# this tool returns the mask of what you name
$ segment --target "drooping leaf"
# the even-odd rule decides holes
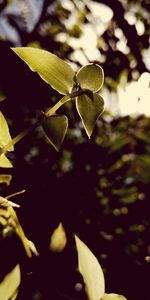
[[[88,93],[89,94],[84,94],[77,97],[76,102],[76,107],[78,112],[80,116],[87,134],[90,139],[90,137],[93,131],[97,118],[103,113],[104,107],[104,102],[103,98],[99,95],[98,94]]]
[[[45,81],[60,93],[65,95],[71,92],[74,82],[74,71],[70,65],[55,55],[47,51],[40,49],[29,47],[20,47],[16,48],[12,48],[12,49],[23,61],[27,63],[31,70],[37,72],[41,77],[44,81]]]
[[[16,232],[16,233],[19,237],[21,240],[27,255],[30,259],[32,257],[32,253],[33,253],[38,256],[38,252],[33,242],[27,239],[27,237],[26,237],[19,221],[16,213],[13,207],[18,207],[20,206],[11,201],[7,200],[7,199],[0,196],[0,222],[1,224],[4,228],[3,232],[3,236],[7,236],[8,235],[10,230]]]
[[[35,245],[31,240],[27,239],[27,242],[31,251],[35,256],[39,256],[39,251],[38,253],[37,249]]]
[[[60,148],[66,134],[68,126],[68,120],[66,116],[64,115],[54,115],[47,118],[46,117],[42,123],[42,126],[50,142],[54,148],[55,148],[58,152]]]
[[[0,283],[0,299],[5,300],[11,300],[11,299],[15,300],[17,296],[18,292],[17,293],[21,280],[21,276],[19,264],[17,264],[12,270],[10,273],[8,273]]]
[[[92,64],[87,64],[87,65],[82,67],[78,72],[76,76],[77,80],[77,81],[82,89],[87,89],[91,91],[95,92],[99,91],[103,84],[104,80],[104,74],[103,70],[99,65],[91,63]]]
[[[9,186],[12,178],[12,175],[8,174],[0,174],[0,184],[3,183],[4,183],[8,186]]]
[[[12,168],[13,166],[7,157],[3,154],[1,155],[0,156],[0,167],[3,168]]]
[[[64,249],[67,243],[67,240],[66,233],[61,223],[60,222],[57,228],[56,228],[52,234],[50,241],[49,248],[52,252],[62,252]]]
[[[101,300],[127,300],[124,296],[112,293],[108,294],[105,294]]]
[[[86,292],[89,300],[99,300],[103,297],[105,288],[104,277],[102,269],[97,259],[96,258],[87,246],[75,235],[75,239],[78,256],[78,265],[80,273],[82,274],[85,285]]]
[[[25,234],[19,221],[16,213],[12,206],[8,206],[8,210],[12,218],[13,225],[11,226],[14,226],[14,229],[16,233],[20,238],[21,240],[25,250],[28,257],[30,258],[32,257],[32,253],[31,250],[32,250],[30,246],[30,243],[25,235]]]
[[[12,140],[10,135],[8,126],[6,121],[2,113],[0,111],[0,148],[2,148],[7,145],[7,144],[11,142],[11,140]],[[6,150],[10,151],[14,151],[12,150],[14,149],[12,145]]]

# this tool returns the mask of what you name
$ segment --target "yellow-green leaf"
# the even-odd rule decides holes
[[[12,270],[10,273],[8,273],[0,283],[0,299],[3,300],[8,300],[12,299],[15,300],[17,296],[18,292],[17,293],[21,280],[21,276],[19,264],[17,264]]]
[[[112,293],[108,294],[104,294],[103,298],[100,300],[127,300],[124,296]]]
[[[66,233],[61,223],[60,222],[57,228],[56,228],[52,234],[50,241],[49,248],[52,252],[62,252],[64,249],[67,243],[67,240]]]
[[[80,273],[82,274],[85,285],[86,292],[89,300],[99,300],[103,297],[105,288],[104,277],[102,269],[97,259],[86,245],[76,236],[75,235],[75,239],[78,256],[78,264]]]
[[[12,48],[13,51],[26,63],[27,63],[31,70],[37,72],[41,77],[44,81],[45,81],[60,93],[65,95],[71,92],[74,82],[74,73],[75,73],[71,66],[66,62],[50,52],[40,49],[29,47],[19,47],[17,48]]]
[[[7,145],[7,144],[11,142],[11,140],[12,140],[10,135],[8,126],[6,121],[1,111],[0,114],[0,148],[2,148]],[[14,151],[12,150],[14,149],[12,145],[6,150],[10,151]]]
[[[87,65],[82,67],[78,72],[76,76],[77,80],[77,81],[82,89],[87,89],[91,91],[95,92],[99,91],[102,86],[104,82],[104,74],[103,70],[99,65],[91,63],[92,64],[87,64]]]
[[[3,168],[12,168],[13,166],[7,157],[3,154],[1,155],[0,156],[0,167]]]
[[[78,112],[80,116],[85,129],[89,139],[93,131],[97,118],[103,113],[104,107],[104,102],[103,98],[99,95],[95,93],[96,94],[89,92],[91,93],[81,95],[77,97],[76,102],[76,107]]]
[[[48,138],[48,139],[54,148],[55,148],[58,152],[60,148],[66,134],[68,126],[68,120],[66,116],[64,115],[54,115],[47,118],[46,117],[42,123],[42,126]]]

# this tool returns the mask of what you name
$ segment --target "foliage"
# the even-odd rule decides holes
[[[18,293],[18,290],[21,280],[20,268],[19,265],[16,265],[12,271],[8,274],[5,277],[0,285],[0,293],[1,299],[8,300],[8,299],[15,300]]]
[[[146,0],[138,1],[135,6],[135,1],[53,1],[51,6],[48,1],[21,1],[17,1],[1,1],[0,24],[0,63],[1,67],[0,90],[0,100],[3,122],[5,116],[12,134],[15,138],[8,140],[4,146],[0,144],[1,150],[0,162],[2,167],[0,178],[0,190],[3,195],[13,194],[15,190],[26,189],[26,193],[19,195],[17,202],[22,204],[17,213],[27,235],[36,242],[42,263],[37,262],[37,268],[34,273],[34,262],[32,266],[33,275],[29,279],[31,287],[35,286],[34,274],[40,272],[35,294],[36,298],[49,297],[55,299],[57,294],[49,293],[49,282],[47,278],[45,269],[50,272],[49,278],[54,277],[51,287],[57,290],[59,285],[66,295],[65,279],[70,289],[75,290],[75,282],[82,282],[81,277],[73,281],[74,275],[70,276],[70,271],[73,259],[72,251],[67,247],[72,243],[71,249],[75,249],[71,238],[74,231],[86,243],[101,263],[106,280],[106,291],[115,291],[119,294],[125,294],[128,299],[148,298],[149,290],[149,205],[149,194],[148,190],[149,180],[149,120],[143,116],[137,119],[127,118],[112,120],[111,114],[103,114],[94,127],[97,119],[103,110],[103,100],[99,94],[97,84],[97,75],[91,82],[92,67],[94,73],[102,76],[101,82],[103,85],[103,74],[99,62],[105,72],[105,81],[100,93],[109,90],[111,113],[117,107],[112,98],[120,83],[123,85],[128,81],[137,79],[142,72],[150,70],[147,60],[149,41],[149,5]],[[27,45],[35,53],[32,47],[37,47],[44,53],[42,49],[49,50],[49,57],[54,61],[61,57],[64,71],[65,66],[69,66],[70,78],[55,69],[59,83],[48,70],[49,76],[43,82],[35,72],[31,72],[21,60],[10,50],[10,46],[25,50]],[[62,253],[53,253],[49,264],[45,249],[51,248],[52,234],[61,221],[66,231],[67,242]],[[79,83],[82,90],[90,86],[90,92],[77,96]],[[37,66],[31,66],[40,76],[45,77],[45,65],[40,74]],[[81,291],[76,293],[72,298],[85,298]],[[24,299],[30,299],[32,295],[26,295],[26,288],[22,291]],[[113,294],[104,294],[104,299],[115,299]],[[77,100],[68,101],[69,94],[74,94]],[[92,133],[92,141],[87,141],[83,127],[90,138]],[[59,227],[60,237],[65,236],[63,229]],[[49,142],[57,151],[62,150],[58,153],[48,146]],[[15,144],[15,152],[7,150]],[[58,101],[60,93],[65,97]],[[39,287],[43,285],[43,289],[40,294]],[[35,60],[41,66],[41,60]],[[18,135],[19,129],[24,131]],[[5,128],[5,138],[8,132]],[[30,138],[24,136],[30,133]],[[91,72],[86,72],[89,67]],[[83,103],[88,107],[88,112]],[[4,217],[1,222],[6,222]],[[25,260],[23,267],[27,265]],[[78,266],[72,266],[73,270]],[[9,274],[10,268],[5,274]],[[7,2],[11,3],[8,8]],[[21,138],[22,142],[18,143]]]
[[[103,111],[103,99],[97,94],[102,86],[104,77],[102,69],[97,65],[91,64],[84,67],[76,74],[67,63],[65,63],[54,55],[43,50],[31,48],[17,48],[13,51],[26,62],[32,70],[37,72],[50,85],[61,93],[66,95],[65,101],[63,97],[59,102],[61,106],[66,100],[77,98],[77,107],[85,128],[90,138],[96,121],[98,117]],[[79,261],[79,270],[83,277],[85,284],[88,300],[95,300],[102,299],[104,292],[104,281],[102,269],[94,256],[86,246],[81,242],[79,238],[75,237]],[[40,121],[40,123],[50,139],[52,145],[58,150],[64,138],[68,125],[66,116],[55,116],[55,111],[59,106],[57,102],[54,106],[45,113]],[[10,230],[14,230],[21,239],[27,254],[30,259],[32,255],[30,247],[31,245],[25,236],[16,214],[12,206],[18,206],[4,198],[1,198],[1,223],[4,228],[3,231],[3,236],[7,235]],[[7,300],[10,299],[16,299],[18,292],[18,287],[22,281],[19,278],[20,268],[18,264],[9,274],[5,276],[0,286],[1,290],[0,289],[1,296]],[[8,151],[13,150],[13,145],[24,137],[24,132],[20,134],[12,140],[10,136],[8,126],[1,112],[1,129],[2,133],[1,138],[1,157]],[[59,252],[63,250],[67,243],[65,231],[64,231],[61,223],[51,236],[49,250]],[[10,285],[10,290],[6,296],[5,294],[5,289],[7,284]],[[0,167],[8,167],[10,166],[2,163]],[[27,134],[29,130],[25,130],[25,134]],[[36,124],[39,125],[39,119]]]
[[[16,54],[27,63],[32,70],[37,72],[44,80],[59,92],[65,95],[62,99],[57,102],[54,107],[50,109],[45,113],[45,117],[41,123],[45,132],[46,132],[51,143],[58,151],[62,143],[66,133],[68,125],[67,117],[54,115],[57,109],[63,104],[69,100],[77,99],[76,102],[77,109],[82,120],[86,131],[89,137],[91,136],[96,121],[103,111],[104,103],[102,97],[95,92],[99,92],[104,80],[104,75],[102,70],[100,66],[92,64],[90,64],[80,69],[77,74],[73,70],[70,65],[54,55],[44,50],[27,47],[28,48],[19,48],[13,49]]]

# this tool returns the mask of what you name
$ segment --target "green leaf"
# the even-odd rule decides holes
[[[99,91],[102,86],[104,82],[104,74],[103,70],[99,65],[91,63],[92,64],[87,64],[87,65],[82,67],[78,72],[76,76],[77,80],[77,81],[82,89],[87,89],[92,91],[95,92]]]
[[[66,62],[55,55],[47,51],[35,48],[29,47],[20,47],[16,48],[12,48],[12,49],[23,61],[27,63],[31,70],[37,72],[41,77],[44,81],[45,81],[60,93],[65,95],[71,92],[74,82],[74,75],[75,73],[71,66]]]
[[[9,186],[12,179],[12,175],[6,174],[0,174],[0,184],[3,183],[4,183],[8,186]]]
[[[105,288],[104,277],[102,269],[97,259],[96,258],[87,246],[75,235],[75,239],[78,256],[78,260],[79,270],[83,277],[83,278],[85,285],[86,292],[89,300],[99,300],[103,297]]]
[[[64,115],[54,115],[47,118],[46,117],[42,123],[42,126],[48,138],[48,139],[54,148],[55,148],[58,152],[60,148],[66,134],[68,126],[68,120],[66,116]]]
[[[93,131],[97,118],[103,113],[104,107],[104,102],[103,98],[99,95],[98,94],[88,93],[89,94],[84,94],[77,97],[76,102],[76,107],[78,112],[80,116],[87,134],[90,139],[90,137]]]
[[[3,154],[1,155],[0,156],[0,167],[3,168],[12,168],[13,166],[7,157]]]
[[[8,273],[0,283],[0,299],[5,300],[11,300],[11,299],[15,300],[17,296],[18,292],[17,293],[21,280],[21,276],[19,264],[17,264],[10,273]]]
[[[0,148],[2,148],[12,141],[9,131],[9,129],[6,121],[2,113],[0,111]],[[6,150],[11,151],[13,151],[14,147],[13,149],[13,146],[11,146]]]
[[[112,293],[110,294],[105,294],[103,298],[100,300],[127,300],[124,296]]]

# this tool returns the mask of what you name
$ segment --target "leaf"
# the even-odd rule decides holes
[[[99,95],[98,94],[88,93],[89,94],[84,94],[77,97],[76,102],[76,107],[78,112],[80,116],[85,129],[89,139],[93,131],[97,118],[103,113],[104,107],[104,102],[103,98]]]
[[[3,168],[12,168],[13,166],[7,157],[3,154],[1,155],[0,156],[0,167]]]
[[[6,121],[2,113],[0,111],[0,148],[2,148],[12,141],[9,131],[9,129]],[[15,148],[11,145],[7,150],[9,151],[13,151],[14,149]]]
[[[31,250],[31,245],[24,233],[24,232],[21,225],[19,221],[16,213],[12,206],[9,206],[8,208],[8,212],[9,212],[12,218],[14,229],[16,233],[20,238],[25,249],[27,255],[30,259],[32,256]]]
[[[66,116],[64,115],[54,115],[47,118],[46,117],[42,123],[42,126],[50,142],[54,148],[58,151],[59,151],[61,144],[62,144],[67,131],[68,125],[68,120]]]
[[[27,239],[21,226],[16,213],[13,207],[19,207],[18,205],[0,196],[0,223],[3,225],[1,226],[5,226],[4,231],[4,236],[8,236],[6,235],[10,233],[9,232],[10,229],[14,231],[18,235],[21,240],[27,255],[30,259],[32,256],[32,251],[35,255],[39,255],[38,254],[37,250],[33,242]],[[6,219],[6,223],[5,221]]]
[[[27,239],[27,243],[28,243],[30,249],[35,256],[39,256],[39,254],[35,245],[31,240]]]
[[[11,299],[15,300],[16,298],[18,293],[17,292],[19,286],[21,281],[21,276],[19,264],[17,264],[10,273],[8,273],[0,283],[0,299],[5,300],[11,300]],[[16,294],[16,297],[15,296]]]
[[[103,298],[100,300],[127,300],[124,296],[112,293],[110,294],[105,294]]]
[[[12,179],[12,175],[6,174],[0,174],[0,184],[3,183],[4,183],[8,186],[9,186]]]
[[[78,72],[76,76],[77,80],[77,81],[82,89],[87,89],[91,91],[95,92],[99,91],[102,86],[104,82],[104,74],[103,70],[99,65],[91,63],[92,64],[87,64],[87,65],[82,67]]]
[[[89,300],[99,300],[103,297],[105,288],[104,277],[102,269],[97,259],[96,258],[86,245],[75,235],[75,240],[77,249],[78,257],[79,270],[83,277],[83,278],[85,285],[86,292]]]
[[[29,47],[20,47],[16,48],[12,48],[13,51],[26,63],[27,63],[31,70],[37,72],[41,77],[44,81],[45,81],[60,93],[65,95],[71,92],[74,82],[74,75],[75,73],[71,66],[66,62],[55,55],[47,51],[35,48]]]
[[[61,223],[60,222],[57,228],[56,228],[52,234],[50,241],[49,248],[52,252],[62,252],[64,249],[67,243],[67,240],[66,233]]]

